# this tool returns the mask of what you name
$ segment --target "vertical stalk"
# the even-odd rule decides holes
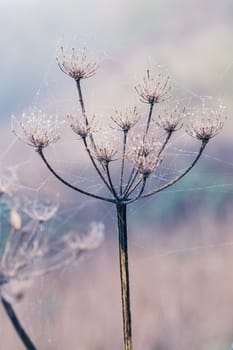
[[[1,296],[1,300],[4,308],[7,314],[11,321],[13,326],[22,342],[27,350],[37,350],[36,348],[27,334],[20,323],[10,303],[9,303],[2,297]]]
[[[122,309],[123,320],[124,342],[124,350],[132,350],[132,339],[131,322],[130,299],[129,279],[128,260],[127,232],[127,205],[122,203],[118,203],[117,206],[118,228],[119,238],[119,249],[120,271],[121,287]]]

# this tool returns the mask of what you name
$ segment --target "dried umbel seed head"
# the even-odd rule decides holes
[[[132,128],[136,125],[140,118],[136,109],[136,107],[132,108],[134,109],[130,109],[126,110],[123,112],[116,110],[115,109],[115,113],[114,117],[111,117],[111,118],[114,122],[120,129],[121,130],[126,133]]]
[[[88,233],[84,235],[82,235],[72,232],[64,236],[64,241],[68,248],[73,251],[80,251],[84,250],[86,251],[90,250],[95,249],[101,244],[104,238],[104,225],[101,223],[96,222],[92,222],[90,226],[90,229]]]
[[[141,102],[145,103],[153,105],[153,104],[162,102],[169,98],[170,97],[170,93],[171,87],[169,84],[170,78],[169,76],[163,77],[159,74],[154,79],[150,74],[150,72],[148,68],[146,77],[143,78],[142,82],[135,86],[135,91],[139,94]]]
[[[7,195],[11,194],[11,192],[15,190],[17,186],[17,180],[16,175],[10,170],[0,174],[0,196],[3,195]]]
[[[134,140],[135,144],[136,145],[132,146],[130,151],[128,154],[128,158],[129,160],[133,165],[136,170],[137,171],[144,176],[147,177],[159,166],[161,162],[161,158],[158,156],[161,145],[155,141],[151,141],[145,140],[143,141],[137,137]]]
[[[7,234],[7,239],[0,255],[0,297],[2,296],[11,303],[16,302],[21,300],[26,290],[35,277],[47,274],[49,272],[69,265],[75,261],[86,252],[96,248],[102,243],[103,238],[104,226],[100,223],[92,223],[90,229],[86,235],[77,233],[67,234],[65,236],[56,234],[49,237],[42,234],[41,225],[45,225],[45,223],[37,224],[39,222],[31,221],[26,225],[19,225],[14,218],[12,223],[12,213],[10,213],[9,220],[9,231]]]
[[[98,141],[92,149],[92,153],[97,160],[101,163],[105,165],[111,162],[112,161],[116,160],[115,157],[117,153],[117,143],[113,140],[109,140],[105,138],[101,141]]]
[[[35,200],[25,199],[25,202],[23,210],[29,217],[36,221],[43,222],[49,221],[50,220],[54,217],[57,212],[59,207],[59,203],[57,199],[56,203],[48,200],[46,201],[39,200]]]
[[[12,120],[12,130],[16,137],[25,143],[33,147],[37,150],[42,149],[53,143],[57,142],[60,138],[60,130],[64,123],[59,121],[58,120],[57,116],[46,115],[42,111],[38,110],[29,114],[23,114],[20,120],[17,120],[13,115]]]
[[[95,74],[98,67],[97,62],[87,57],[86,50],[84,49],[81,51],[76,51],[73,47],[70,54],[66,54],[64,50],[63,46],[61,46],[60,49],[58,56],[56,57],[59,68],[66,74],[71,77],[76,81],[79,81],[80,79],[84,79],[92,77]]]
[[[160,128],[164,129],[167,133],[171,133],[178,130],[182,128],[183,124],[182,121],[184,117],[185,109],[186,108],[180,109],[180,108],[178,104],[177,104],[174,109],[170,110],[170,111],[165,109],[165,110],[158,115],[158,119],[156,122],[156,123]]]
[[[87,122],[82,120],[80,117],[71,115],[69,114],[67,117],[70,123],[71,129],[72,127],[73,132],[80,136],[82,138],[87,138],[88,136],[96,131],[95,116],[89,121],[88,120],[88,125]]]
[[[202,107],[202,109],[191,114],[189,123],[187,125],[186,130],[187,134],[197,139],[207,143],[208,141],[219,133],[223,126],[226,118],[223,114],[224,110],[224,106],[220,106],[218,110],[214,110],[207,108]]]

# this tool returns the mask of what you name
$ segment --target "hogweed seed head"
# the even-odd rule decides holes
[[[96,249],[102,242],[104,238],[104,226],[102,223],[94,222],[90,224],[90,231],[86,234],[82,236],[81,235],[77,235],[77,233],[71,232],[64,236],[64,241],[71,250],[76,251],[85,250],[85,251],[93,249]]]
[[[92,77],[96,72],[98,66],[97,62],[93,60],[88,58],[85,48],[81,51],[77,51],[73,47],[70,54],[66,54],[64,50],[63,46],[60,46],[60,51],[57,57],[56,58],[59,68],[66,74],[72,78],[76,81],[79,81],[80,79],[84,79]]]
[[[7,195],[11,194],[11,192],[15,190],[17,186],[17,180],[16,176],[13,172],[9,170],[9,171],[1,173],[0,176],[0,196],[3,195]]]
[[[10,229],[2,252],[0,252],[0,296],[2,296],[10,303],[20,301],[24,295],[25,291],[30,285],[34,278],[38,276],[44,275],[51,271],[62,268],[71,264],[77,260],[83,253],[97,248],[102,242],[104,233],[104,226],[99,223],[92,223],[90,229],[87,234],[81,234],[77,232],[68,233],[64,235],[54,235],[49,238],[48,235],[41,234],[40,230],[41,226],[32,221],[30,225],[21,225],[21,219],[15,217],[21,214],[11,211],[9,219]]]
[[[130,109],[126,110],[123,112],[116,110],[115,111],[115,116],[110,118],[114,121],[114,122],[120,129],[121,130],[126,133],[136,125],[140,118],[140,117],[138,114],[136,107],[132,108],[134,109]]]
[[[158,156],[161,145],[157,142],[154,140],[144,140],[143,142],[140,136],[136,137],[135,137],[133,141],[134,143],[131,148],[127,156],[129,160],[137,171],[144,176],[147,177],[160,165],[162,159]]]
[[[113,140],[111,140],[111,141],[104,138],[96,143],[95,142],[95,147],[92,148],[92,153],[97,160],[101,163],[105,165],[106,165],[115,160],[116,160],[115,157],[117,153],[117,143]]]
[[[57,116],[47,115],[41,111],[39,109],[36,113],[32,111],[29,115],[24,113],[19,121],[13,116],[12,121],[12,130],[18,139],[29,145],[33,147],[37,150],[44,148],[53,143],[56,143],[60,138],[60,130],[64,123],[64,122],[59,122]],[[14,123],[17,122],[17,125]]]
[[[35,221],[44,222],[51,220],[55,215],[57,212],[59,207],[59,203],[58,201],[54,202],[50,201],[34,200],[29,200],[28,197],[25,201],[25,204],[23,209],[26,214]]]
[[[184,116],[185,109],[183,108],[182,110],[180,109],[178,104],[177,104],[174,109],[170,110],[170,111],[166,109],[158,115],[158,119],[156,122],[156,123],[160,128],[164,129],[167,133],[171,133],[178,130],[182,128],[183,125],[182,120]]]
[[[95,116],[89,121],[88,120],[88,124],[80,118],[78,116],[74,116],[69,114],[67,117],[70,123],[70,126],[74,133],[75,133],[81,137],[82,138],[86,138],[91,134],[92,134],[96,131]]]
[[[150,74],[149,68],[147,71],[147,75],[143,78],[142,82],[135,86],[135,91],[139,94],[141,102],[153,105],[156,103],[159,103],[164,101],[170,97],[170,93],[171,87],[169,84],[170,78],[169,76],[165,77],[163,77],[159,73],[156,78],[153,78]]]
[[[218,110],[211,109],[202,107],[201,110],[191,114],[189,123],[187,124],[186,129],[187,134],[197,139],[207,143],[208,141],[219,133],[223,126],[226,118],[223,114],[224,110],[224,106],[220,106]]]

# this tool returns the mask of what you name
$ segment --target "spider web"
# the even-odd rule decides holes
[[[85,229],[90,220],[100,220],[106,223],[107,231],[117,231],[112,228],[112,220],[116,224],[116,219],[111,205],[100,204],[97,200],[88,198],[72,192],[61,185],[50,175],[41,163],[39,157],[31,149],[25,151],[26,146],[20,146],[13,136],[12,140],[0,155],[0,162],[7,165],[17,175],[19,183],[18,191],[39,198],[44,195],[56,198],[58,191],[60,204],[59,214],[62,219],[58,218],[56,224],[60,232],[67,229],[74,221],[78,221],[78,229]],[[89,163],[82,160],[84,153],[80,151],[81,143],[66,130],[59,144],[52,147],[46,153],[54,166],[57,172],[73,184],[99,195],[107,194],[104,186],[92,170]],[[221,237],[217,240],[208,236],[208,242],[202,243],[202,236],[199,242],[192,243],[191,239],[186,247],[179,239],[170,249],[168,245],[161,249],[153,248],[149,242],[149,237],[145,234],[146,244],[143,243],[143,237],[133,233],[129,227],[130,234],[129,238],[131,247],[140,251],[137,257],[139,262],[150,261],[185,255],[200,254],[205,254],[209,251],[226,249],[232,249],[233,240],[229,239],[223,241]],[[48,286],[46,278],[39,278],[40,288],[46,292],[46,301],[43,296],[24,300],[25,307],[22,316],[29,332],[33,333],[34,327],[31,323],[30,319],[37,319],[41,325],[36,331],[35,342],[43,336],[49,343],[54,341],[50,331],[53,320],[47,316],[44,324],[44,310],[52,293],[55,302],[60,303],[56,295],[57,279],[51,278]],[[194,140],[191,144],[185,133],[181,133],[171,143],[166,154],[170,162],[163,164],[152,178],[150,188],[154,182],[160,184],[176,176],[186,164],[190,164],[197,153],[198,145]],[[222,183],[209,184],[207,178],[198,186],[172,187],[161,193],[159,197],[167,197],[171,194],[178,193],[184,193],[188,196],[193,192],[208,191],[212,193],[233,193],[233,184],[232,179],[233,171],[233,163],[226,159],[215,156],[207,149],[201,160],[202,163],[209,162],[217,168],[224,168]],[[59,85],[60,81],[54,80],[51,84],[50,74],[46,72],[45,80],[37,91],[33,105],[46,105],[45,109],[59,114],[62,119],[67,112],[67,105],[73,105],[77,96],[71,92],[71,96],[63,100],[52,84]],[[129,212],[130,224],[138,216],[141,211],[146,211],[155,200],[153,197],[140,202],[130,207]],[[11,164],[11,155],[19,147],[24,149],[21,161]],[[189,96],[184,98],[180,103],[188,104],[195,98],[202,101],[201,97],[193,91],[188,91]],[[27,178],[27,173],[32,173],[35,166],[39,168],[36,180]],[[58,277],[62,279],[65,271],[60,271]],[[53,71],[50,64],[48,71]],[[232,63],[225,74],[232,68]],[[68,83],[64,84],[70,90]],[[225,80],[223,75],[220,81]],[[218,143],[217,139],[212,143]],[[196,167],[192,171],[196,173]],[[112,232],[106,232],[111,236]],[[105,109],[110,110],[110,106]],[[229,177],[229,181],[224,180]]]

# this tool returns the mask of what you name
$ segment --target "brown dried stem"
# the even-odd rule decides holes
[[[2,297],[1,296],[1,301],[4,309],[9,318],[10,319],[13,326],[19,337],[27,350],[37,350],[35,346],[26,332],[22,326],[11,304]]]
[[[64,179],[59,175],[56,172],[51,166],[48,162],[43,152],[43,149],[38,149],[38,152],[45,164],[52,174],[61,182],[68,187],[78,192],[93,198],[102,200],[108,202],[115,203],[115,200],[113,199],[108,198],[96,195],[92,193],[90,193],[75,186],[71,184]]]
[[[126,131],[124,131],[123,139],[123,143],[122,158],[121,166],[120,181],[120,195],[122,195],[123,191],[123,184],[124,170],[125,160],[126,150],[127,138],[128,132]]]
[[[190,166],[182,173],[172,180],[170,181],[166,184],[158,188],[151,192],[145,194],[140,197],[140,199],[146,198],[160,192],[173,185],[183,178],[195,165],[201,156],[207,144],[208,143],[203,141],[199,151],[196,157]],[[132,203],[136,200],[132,200],[127,203]]]

